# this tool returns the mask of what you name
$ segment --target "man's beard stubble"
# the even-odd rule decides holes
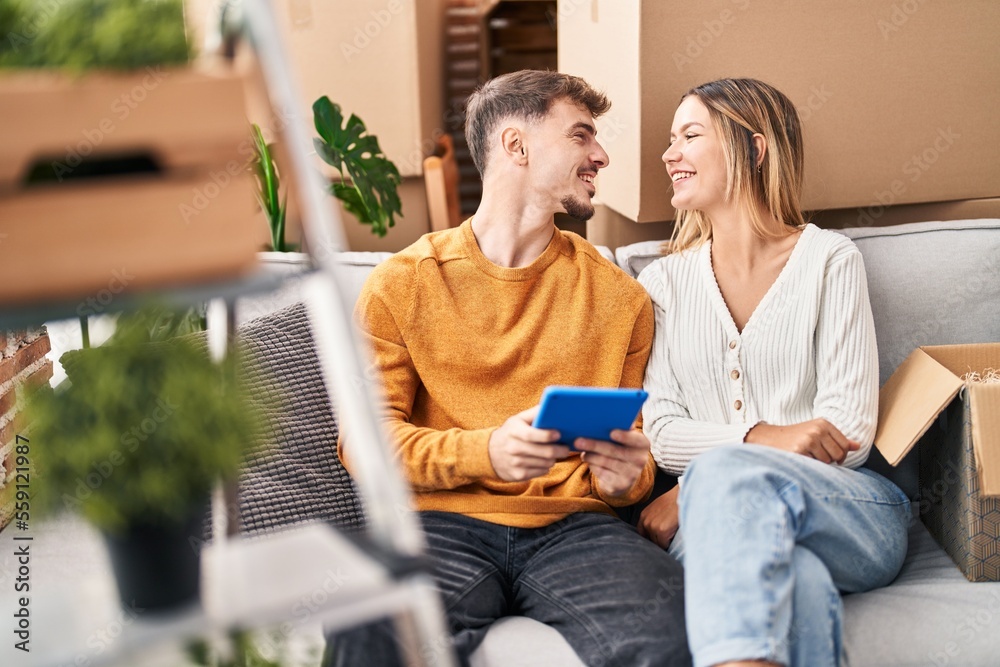
[[[589,201],[584,202],[570,195],[566,195],[561,201],[562,206],[567,214],[578,221],[585,222],[591,218],[595,212],[593,205]]]

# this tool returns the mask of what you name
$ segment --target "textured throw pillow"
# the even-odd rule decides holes
[[[250,534],[269,531],[282,526],[320,519],[345,528],[361,528],[366,521],[352,481],[337,455],[338,424],[321,376],[313,339],[304,305],[299,303],[245,324],[239,331],[239,340],[258,361],[260,374],[247,380],[254,399],[258,401],[271,430],[265,451],[246,467],[239,482],[239,511],[241,531]]]

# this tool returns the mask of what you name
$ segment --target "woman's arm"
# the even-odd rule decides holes
[[[818,310],[815,338],[816,395],[813,404],[813,420],[782,426],[759,423],[746,434],[746,442],[778,448],[811,457],[826,463],[837,463],[852,468],[860,467],[868,458],[876,427],[878,391],[878,362],[873,319],[867,291],[867,281],[860,252],[847,240],[827,261]]]
[[[859,450],[849,453],[843,465],[852,468],[860,467],[867,459],[875,435],[878,409],[878,357],[873,317],[869,297],[867,280],[861,253],[851,242],[832,256],[828,263],[816,331],[817,393],[814,402],[814,416],[828,421],[849,439],[860,444]]]

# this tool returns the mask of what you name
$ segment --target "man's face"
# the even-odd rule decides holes
[[[545,117],[526,129],[525,145],[528,166],[531,171],[531,187],[535,192],[539,203],[558,211],[562,211],[581,221],[587,220],[595,213],[591,200],[597,192],[593,181],[599,170],[609,165],[609,157],[597,140],[594,120],[586,109],[564,100],[555,101]]]

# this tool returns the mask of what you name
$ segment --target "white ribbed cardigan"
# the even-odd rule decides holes
[[[643,409],[644,430],[651,442],[653,455],[661,470],[681,475],[693,457],[718,445],[742,443],[749,429],[761,421],[776,425],[787,425],[822,417],[863,447],[847,456],[844,466],[856,469],[867,459],[876,428],[878,391],[878,363],[874,326],[861,253],[847,237],[807,224],[780,274],[739,333],[717,284],[711,261],[711,243],[657,260],[638,276],[652,298],[655,314],[655,335],[643,385],[650,395]]]

